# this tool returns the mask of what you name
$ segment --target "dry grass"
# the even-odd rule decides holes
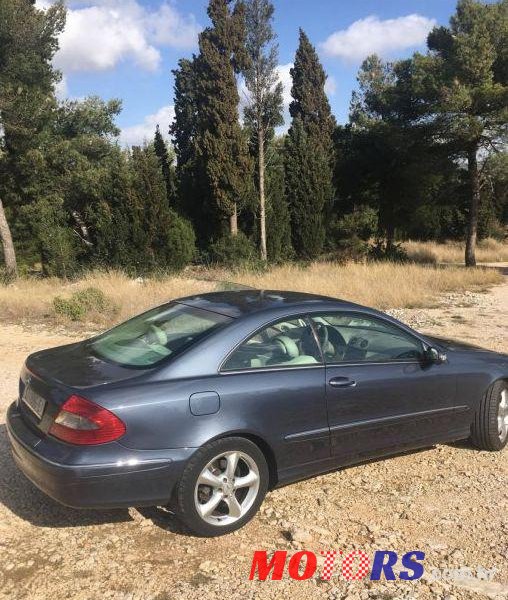
[[[317,293],[341,298],[381,309],[428,306],[434,304],[438,295],[452,291],[464,291],[474,289],[483,289],[500,281],[503,277],[494,269],[467,269],[460,267],[437,268],[423,265],[411,264],[377,263],[339,265],[323,263],[316,263],[308,267],[286,266],[275,268],[263,275],[245,274],[238,280],[254,287],[303,291]]]
[[[114,317],[114,321],[122,321],[148,308],[178,297],[216,290],[216,284],[183,277],[168,277],[161,279],[133,280],[121,272],[111,271],[109,272],[92,272],[75,282],[64,281],[56,278],[44,279],[22,279],[10,285],[0,285],[0,318],[18,321],[38,320],[55,317],[53,301],[56,296],[69,297],[77,291],[92,287],[101,290],[112,304],[119,308]],[[107,326],[111,317],[92,314],[89,320],[102,326]]]
[[[441,263],[463,263],[464,259],[465,249],[464,243],[455,241],[449,241],[445,243],[408,241],[403,244],[404,249],[406,250],[411,260],[420,263],[428,263],[432,264]],[[480,241],[476,252],[477,262],[484,263],[504,262],[508,261],[508,244],[490,238]]]
[[[112,325],[111,321],[121,321],[148,308],[178,297],[192,294],[224,289],[223,281],[227,280],[262,289],[280,289],[304,291],[338,297],[383,309],[390,308],[428,306],[435,304],[437,296],[446,292],[484,289],[501,281],[502,276],[494,269],[467,269],[460,267],[438,268],[426,265],[381,263],[340,265],[329,263],[316,263],[307,267],[288,265],[277,267],[263,273],[246,272],[233,274],[222,270],[209,271],[159,279],[133,280],[118,272],[94,272],[73,283],[55,279],[38,280],[24,279],[8,286],[0,285],[0,318],[22,322],[56,318],[52,302],[56,296],[69,297],[75,292],[91,287],[101,290],[118,309],[113,318],[105,314],[90,314],[87,320],[101,327]]]

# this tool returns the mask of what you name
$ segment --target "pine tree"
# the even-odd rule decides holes
[[[52,68],[51,60],[58,47],[57,39],[65,24],[65,10],[62,3],[57,3],[45,12],[35,8],[32,3],[25,0],[0,0],[0,124],[3,134],[0,144],[0,237],[3,247],[7,276],[14,277],[17,271],[15,250],[3,203],[7,198],[13,209],[17,209],[21,203],[26,201],[24,188],[34,176],[34,170],[28,159],[31,150],[37,153],[39,137],[54,105],[53,87],[60,75]]]
[[[248,105],[244,114],[246,126],[250,129],[257,165],[257,186],[259,198],[260,247],[262,260],[267,261],[266,206],[265,190],[266,168],[266,147],[273,137],[275,127],[283,124],[283,100],[282,95],[283,89],[277,73],[278,57],[278,48],[274,41],[276,37],[271,24],[274,10],[273,4],[268,0],[247,0],[246,7],[246,21],[247,35],[246,46],[250,61],[249,65],[244,74],[246,86],[249,93]]]
[[[176,192],[175,175],[174,170],[169,152],[168,147],[161,133],[159,125],[157,123],[154,139],[154,149],[157,156],[158,157],[166,188],[168,205],[173,207],[175,204]]]
[[[478,157],[481,150],[490,150],[506,137],[508,116],[508,71],[506,64],[508,41],[508,0],[490,4],[470,0],[459,0],[456,12],[451,18],[449,27],[438,27],[431,31],[428,38],[429,56],[415,56],[417,71],[415,78],[423,107],[423,116],[435,132],[436,141],[448,149],[449,155],[466,159],[469,178],[470,195],[465,260],[467,267],[476,265],[475,250],[477,237],[480,202],[480,171],[478,165]]]
[[[248,58],[245,52],[245,20],[243,2],[238,2],[232,7],[232,0],[209,0],[208,12],[212,25],[204,30],[199,37],[200,54],[197,58],[196,97],[197,116],[196,131],[193,147],[198,161],[197,169],[202,200],[207,206],[203,213],[207,215],[216,235],[226,232],[228,221],[230,234],[234,236],[238,230],[238,213],[247,199],[250,189],[251,162],[249,157],[246,137],[239,123],[239,98],[236,75],[248,66]]]
[[[291,74],[293,81],[291,93],[293,98],[290,107],[292,122],[286,141],[286,191],[291,217],[293,245],[297,256],[308,259],[317,257],[323,250],[327,217],[331,211],[334,199],[333,172],[334,161],[333,138],[335,123],[325,91],[326,75],[314,49],[305,33],[300,29],[300,40]]]

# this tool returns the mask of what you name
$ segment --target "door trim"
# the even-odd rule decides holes
[[[357,428],[358,427],[375,427],[378,425],[396,423],[402,420],[412,420],[438,414],[455,413],[457,408],[454,406],[442,408],[402,414],[398,415],[358,421],[342,425],[330,426],[330,432]]]

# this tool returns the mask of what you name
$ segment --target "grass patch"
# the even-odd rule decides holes
[[[435,305],[440,295],[450,292],[481,291],[502,281],[502,275],[495,269],[467,269],[458,266],[442,267],[409,263],[405,264],[383,262],[362,264],[315,263],[303,266],[295,265],[278,266],[263,272],[233,272],[222,269],[197,269],[178,276],[144,279],[133,279],[120,272],[93,272],[74,282],[55,279],[21,279],[13,284],[0,286],[0,318],[14,321],[69,320],[93,324],[100,328],[105,328],[152,307],[182,296],[234,288],[238,285],[264,289],[292,290],[316,293],[344,299],[383,309],[393,308],[424,307]]]
[[[409,260],[418,263],[428,264],[447,263],[464,263],[465,247],[464,243],[456,241],[448,241],[445,243],[409,241],[404,242],[402,246],[407,253]],[[478,243],[476,253],[477,261],[481,263],[508,262],[508,244],[489,238]]]

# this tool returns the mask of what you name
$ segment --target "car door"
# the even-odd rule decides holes
[[[276,456],[280,480],[287,480],[313,472],[317,464],[330,459],[330,445],[325,393],[325,369],[320,351],[308,318],[303,316],[277,320],[254,333],[233,351],[221,366],[217,390],[220,394],[223,411],[235,410],[241,417],[240,428],[247,423],[249,429],[260,434],[272,447]]]
[[[332,454],[342,462],[354,461],[356,457],[369,457],[399,448],[420,446],[445,439],[453,425],[456,388],[456,375],[448,364],[434,364],[425,359],[423,342],[415,336],[387,320],[369,314],[350,312],[337,312],[312,317],[322,348],[326,365],[326,394]]]

